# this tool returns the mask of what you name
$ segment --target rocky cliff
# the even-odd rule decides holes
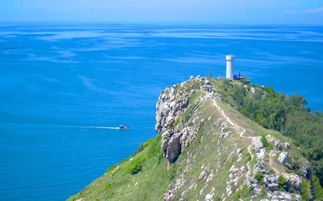
[[[217,87],[225,80],[221,79],[209,79],[198,77],[161,91],[156,107],[156,124],[155,129],[159,136],[143,144],[134,155],[109,169],[105,175],[95,181],[78,194],[70,198],[70,200],[86,201],[91,200],[162,200],[166,201],[179,200],[183,201],[188,200],[213,201],[226,200],[294,200],[301,200],[304,192],[311,191],[303,182],[311,179],[312,173],[309,163],[301,155],[298,148],[287,138],[275,131],[264,129],[254,122],[249,120],[231,107],[222,101],[223,94],[218,93]],[[245,90],[252,94],[255,89],[246,84]],[[243,85],[239,81],[233,81]]]

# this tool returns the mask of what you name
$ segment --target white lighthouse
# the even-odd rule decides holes
[[[226,55],[226,78],[232,80],[233,80],[234,76],[233,72],[234,70],[234,56],[232,55]]]

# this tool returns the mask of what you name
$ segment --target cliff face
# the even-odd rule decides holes
[[[132,157],[110,168],[105,175],[94,182],[78,194],[69,199],[74,200],[161,200],[167,201],[176,200],[203,200],[207,201],[218,200],[301,200],[301,192],[308,189],[301,184],[312,176],[311,170],[306,160],[302,158],[297,148],[289,140],[277,132],[265,129],[254,123],[226,104],[221,101],[222,97],[217,92],[217,87],[225,80],[219,79],[208,79],[198,77],[164,90],[161,94],[156,106],[156,124],[155,128],[158,136],[143,144]],[[252,92],[252,88],[246,85],[246,90]]]
[[[197,106],[201,103],[216,97],[216,94],[212,85],[206,78],[198,78],[193,81],[185,83],[166,89],[162,91],[156,106],[156,122],[155,129],[162,137],[162,148],[164,152],[164,155],[170,163],[174,163],[180,154],[196,137],[201,124],[206,120],[200,118],[200,115],[197,114]],[[188,119],[192,120],[190,124],[185,123]],[[190,101],[191,105],[188,105]]]

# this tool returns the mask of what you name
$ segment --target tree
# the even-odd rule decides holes
[[[323,190],[320,184],[320,182],[318,178],[319,177],[314,176],[313,179],[313,188],[314,196],[315,200],[321,200],[319,201],[323,200]]]
[[[303,179],[302,184],[302,196],[303,200],[307,201],[308,200],[312,199],[311,193],[310,184],[309,180],[305,179]]]

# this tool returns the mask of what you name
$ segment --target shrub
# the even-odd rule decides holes
[[[285,177],[281,176],[279,176],[278,179],[278,183],[280,188],[285,190],[289,192],[296,190],[290,186],[287,179]]]
[[[286,186],[288,182],[287,179],[282,176],[279,176],[278,179],[278,184],[283,187],[285,187]]]
[[[130,162],[130,163],[126,168],[126,172],[131,173],[133,175],[137,174],[138,173],[142,170],[143,166],[144,159],[143,157],[139,157],[135,159]]]
[[[301,173],[300,169],[291,169],[287,168],[285,169],[287,173],[292,173],[300,175]]]
[[[265,148],[272,149],[273,149],[273,144],[268,142],[265,136],[262,136],[261,139],[261,141]]]
[[[265,182],[263,181],[264,175],[262,173],[258,173],[255,175],[255,179],[258,180],[259,183],[262,184]]]
[[[159,164],[163,157],[163,152],[160,145],[161,143],[161,135],[158,135],[158,136],[149,140],[141,145],[137,152],[137,154],[133,154],[132,158],[134,159],[130,161],[128,165],[124,167],[124,171],[133,175],[137,174],[142,171],[144,165],[146,161],[153,159],[153,160],[157,160],[158,165]]]
[[[302,182],[302,192],[301,190],[303,200],[307,200],[305,201],[312,199],[311,193],[310,184],[309,180],[305,179],[303,179]]]
[[[317,200],[323,200],[323,190],[320,184],[320,182],[317,176],[314,176],[313,179],[313,186],[314,198]]]

